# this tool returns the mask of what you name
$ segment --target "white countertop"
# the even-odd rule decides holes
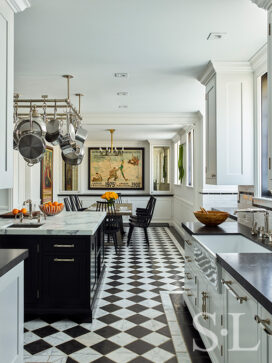
[[[104,219],[106,215],[106,212],[97,212],[93,211],[79,212],[70,212],[63,211],[59,215],[47,217],[46,221],[42,216],[41,221],[43,225],[37,228],[6,228],[10,225],[16,223],[20,223],[19,220],[11,219],[0,219],[0,235],[6,234],[9,235],[94,235],[97,229]],[[21,223],[25,224],[34,223],[34,224],[38,223],[36,219],[32,220],[26,219]]]

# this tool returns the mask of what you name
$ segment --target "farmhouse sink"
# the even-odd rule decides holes
[[[21,224],[17,223],[14,223],[16,224],[12,224],[7,227],[8,228],[38,228],[44,224],[36,223],[24,223],[26,224],[20,223]]]
[[[196,240],[200,242],[201,245],[214,255],[217,253],[270,253],[270,251],[264,247],[259,245],[247,238],[241,235],[204,235],[202,236],[195,236]]]

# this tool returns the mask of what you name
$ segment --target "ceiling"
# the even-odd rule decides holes
[[[72,93],[81,92],[85,95],[82,101],[82,113],[136,114],[141,113],[179,113],[203,110],[204,102],[204,87],[196,80],[209,60],[224,61],[247,61],[266,41],[266,13],[248,0],[84,0],[32,0],[31,7],[22,13],[16,15],[15,24],[15,90],[26,97],[35,97],[44,94],[54,97],[66,96],[66,82],[60,75],[69,73],[75,76],[71,84]],[[227,34],[222,40],[206,40],[209,32],[222,32]],[[114,72],[128,72],[128,79],[114,79]],[[128,96],[117,96],[118,91],[128,91]],[[126,109],[120,109],[118,105],[127,105]],[[74,95],[71,101],[76,104]]]

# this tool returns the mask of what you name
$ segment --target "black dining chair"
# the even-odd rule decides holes
[[[66,196],[64,199],[65,210],[67,211],[71,211],[71,205],[69,200]]]
[[[118,199],[116,201],[117,204],[121,204],[122,202],[122,197],[121,193],[117,193],[118,197]]]
[[[132,216],[129,221],[129,230],[127,242],[127,246],[129,246],[133,231],[135,227],[142,228],[144,229],[144,232],[147,245],[149,246],[149,241],[147,229],[149,226],[152,219],[156,203],[156,198],[152,197],[152,199],[150,203],[149,209],[147,214]]]
[[[71,202],[72,208],[75,208],[71,210],[76,211],[83,211],[87,209],[88,208],[83,208],[82,206],[82,202],[80,201],[78,196],[76,195],[73,195],[69,196]]]
[[[73,211],[77,211],[76,205],[72,194],[71,196],[70,194],[69,198],[71,206],[71,210]]]
[[[107,215],[104,222],[103,226],[103,230],[104,234],[106,234],[108,238],[108,242],[109,242],[111,237],[113,241],[115,249],[115,253],[118,254],[118,249],[117,234],[120,230],[120,225],[118,215],[117,217],[116,212],[114,204],[110,204],[106,202],[97,201],[96,211],[103,211],[107,212]]]
[[[136,215],[147,215],[149,212],[152,202],[153,199],[156,199],[152,196],[151,196],[148,201],[146,208],[137,208],[136,211]]]

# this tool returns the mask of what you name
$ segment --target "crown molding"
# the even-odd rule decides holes
[[[209,62],[205,70],[200,77],[199,80],[202,84],[206,86],[207,84],[213,76],[217,73],[226,73],[241,72],[239,73],[246,72],[252,72],[252,68],[250,62],[246,61],[236,62],[225,62],[209,61]]]
[[[257,71],[262,68],[267,68],[267,54],[268,56],[267,44],[266,44],[258,50],[250,59],[249,62],[251,66],[254,71]]]
[[[272,10],[272,0],[250,0],[254,3],[259,7],[266,10]]]
[[[14,12],[14,13],[18,13],[24,11],[25,9],[30,7],[30,2],[27,0],[6,0],[7,2]]]
[[[156,114],[150,113],[126,113],[122,114],[114,113],[88,113],[82,114],[83,120],[83,124],[88,125],[107,125],[111,126],[126,125],[128,124],[133,125],[172,125],[174,124],[182,126],[194,123],[203,118],[200,112],[190,112],[188,113],[160,113]]]

